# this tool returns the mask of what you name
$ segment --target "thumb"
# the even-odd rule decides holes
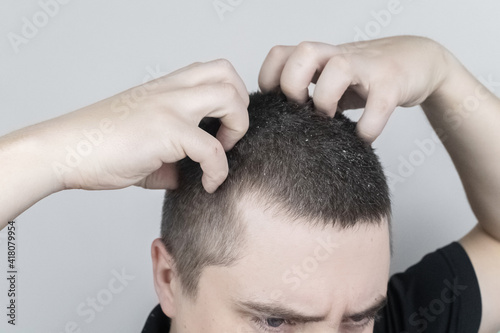
[[[135,185],[148,189],[174,189],[178,187],[178,173],[176,165],[173,163],[164,163],[160,168],[142,180]]]

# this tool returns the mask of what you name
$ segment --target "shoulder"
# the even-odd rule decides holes
[[[382,319],[376,326],[375,332],[405,332],[422,331],[467,333],[478,331],[481,318],[481,298],[478,281],[472,264],[464,248],[457,241],[450,244],[427,255],[418,263],[412,266],[402,273],[396,274],[390,279],[388,289],[388,303],[382,315]]]

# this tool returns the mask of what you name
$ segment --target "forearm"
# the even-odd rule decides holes
[[[203,172],[202,183],[207,192],[213,192],[227,177],[228,169],[225,151],[233,147],[248,129],[248,108],[249,98],[245,85],[228,60],[220,59],[208,62],[194,64],[81,109],[15,132],[0,138],[0,228],[38,201],[55,192],[66,189],[106,190],[123,188],[134,185],[155,189],[175,189],[178,185],[175,163],[187,156],[198,162]],[[206,117],[220,118],[221,125],[215,138],[200,128],[199,121]]]
[[[61,190],[55,174],[50,167],[50,163],[47,157],[49,152],[43,147],[43,143],[32,136],[35,127],[31,127],[10,134],[0,138],[0,230],[6,226],[8,221],[15,218],[38,201],[54,192]]]
[[[424,110],[430,122],[440,136],[455,165],[464,186],[471,207],[483,229],[499,241],[500,238],[500,100],[490,92],[461,65],[453,57],[450,73],[438,90],[422,104]]]

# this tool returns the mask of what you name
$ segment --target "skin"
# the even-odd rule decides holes
[[[259,76],[261,90],[266,91],[281,88],[291,100],[302,102],[306,99],[306,87],[312,82],[316,83],[313,99],[320,111],[329,114],[353,108],[365,108],[357,127],[358,134],[368,142],[372,142],[380,133],[396,107],[421,105],[432,126],[436,130],[449,154],[463,183],[468,200],[477,219],[477,224],[460,242],[471,259],[480,285],[483,308],[480,332],[497,332],[500,328],[500,286],[498,282],[500,271],[500,177],[499,170],[500,160],[500,99],[488,90],[446,49],[430,39],[410,36],[401,36],[364,42],[346,44],[337,46],[306,41],[296,46],[275,46],[265,60]]]
[[[198,294],[195,299],[184,295],[172,258],[159,238],[153,242],[152,251],[155,285],[163,311],[172,319],[171,333],[210,332],[274,332],[278,333],[293,332],[373,332],[373,322],[368,316],[350,317],[384,301],[386,294],[390,260],[389,232],[387,221],[363,225],[345,230],[333,227],[311,226],[311,221],[301,220],[290,222],[287,216],[243,200],[240,206],[246,231],[246,239],[241,259],[230,267],[210,266],[204,269],[200,278]],[[275,308],[283,308],[297,312],[293,316]],[[265,321],[274,317],[274,328]],[[297,318],[298,314],[308,318]]]
[[[369,143],[378,138],[395,107],[421,105],[430,122],[440,136],[455,165],[478,223],[474,229],[460,240],[474,266],[481,290],[483,310],[480,332],[497,332],[500,328],[500,286],[497,281],[500,274],[500,178],[500,101],[469,73],[451,53],[432,40],[409,36],[402,36],[340,45],[304,42],[296,46],[276,46],[268,53],[259,75],[259,84],[262,91],[281,89],[291,101],[305,102],[309,83],[316,83],[313,100],[320,111],[332,115],[336,112],[356,108],[365,108],[357,127],[358,134]],[[200,163],[204,171],[203,186],[212,193],[227,175],[227,164],[223,151],[231,148],[248,129],[248,96],[244,84],[228,62],[220,60],[203,64],[194,64],[159,79],[153,88],[145,89],[144,98],[133,101],[128,117],[121,118],[113,110],[113,104],[131,97],[131,90],[64,116],[8,134],[0,138],[0,228],[38,201],[51,194],[66,189],[106,190],[136,185],[148,188],[176,188],[176,174],[172,164],[187,155]],[[59,178],[51,167],[54,161],[64,161],[67,146],[74,147],[81,141],[83,130],[98,129],[104,116],[117,126],[83,162]],[[221,118],[224,127],[214,140],[197,129],[198,120],[208,115]]]
[[[0,228],[38,201],[51,194],[66,189],[102,190],[123,188],[134,185],[152,189],[174,189],[177,185],[177,177],[174,163],[187,156],[200,163],[204,172],[202,182],[207,192],[213,192],[225,180],[228,170],[227,162],[224,151],[230,149],[245,133],[248,128],[248,116],[247,109],[249,98],[246,87],[228,60],[221,59],[205,63],[195,63],[155,80],[68,114],[17,131],[0,138],[0,207]],[[84,133],[94,133],[98,130],[104,133],[102,142],[92,146],[92,152],[83,156],[79,164],[66,168],[55,168],[54,163],[67,165],[68,148],[75,150],[87,139]],[[215,138],[198,128],[199,121],[206,116],[220,118],[223,125]]]

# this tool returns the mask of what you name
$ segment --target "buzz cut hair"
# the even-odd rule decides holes
[[[339,112],[333,118],[319,113],[311,100],[304,105],[291,102],[280,92],[263,93],[257,92],[250,95],[249,114],[249,128],[245,136],[226,154],[230,172],[224,183],[212,194],[207,193],[201,185],[202,171],[198,163],[186,158],[178,162],[179,188],[166,192],[162,214],[161,237],[166,249],[171,255],[184,292],[187,296],[196,297],[198,284],[203,268],[209,266],[230,266],[239,260],[245,240],[245,227],[238,206],[239,201],[250,195],[268,207],[279,210],[292,220],[300,219],[316,225],[350,228],[360,224],[380,224],[385,218],[390,219],[391,207],[388,185],[380,162],[373,149],[356,135],[355,123]],[[199,126],[214,136],[220,125],[220,120],[206,117]]]

